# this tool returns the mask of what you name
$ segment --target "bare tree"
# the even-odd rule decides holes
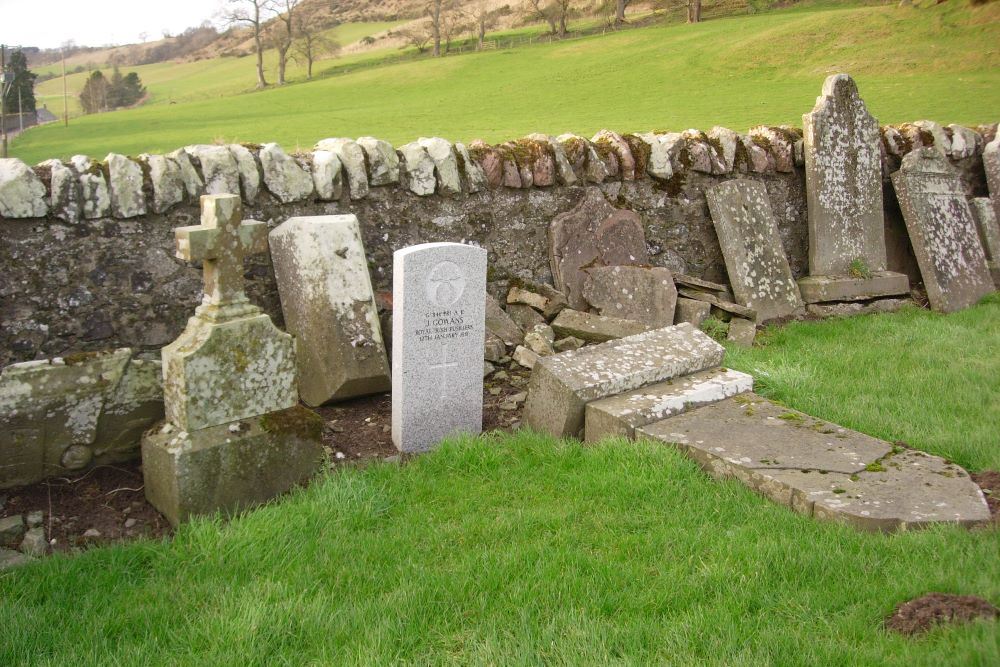
[[[272,8],[272,0],[227,0],[226,10],[222,17],[228,25],[249,25],[253,31],[256,55],[257,83],[257,88],[261,89],[268,85],[265,79],[263,64],[263,21],[262,14]]]
[[[304,60],[307,67],[307,78],[311,80],[314,61],[327,54],[339,52],[340,46],[336,41],[325,36],[315,30],[308,22],[298,18],[297,23],[297,38],[293,58]]]
[[[465,22],[466,14],[460,7],[454,6],[445,7],[442,13],[440,23],[440,30],[442,38],[444,41],[444,50],[446,54],[450,51],[452,39],[468,29],[469,25]]]
[[[701,21],[701,16],[702,0],[688,0],[687,5],[687,23],[697,23]]]
[[[430,20],[430,31],[433,42],[433,57],[441,57],[442,19],[442,13],[444,0],[430,0],[426,7],[426,12]]]
[[[625,11],[629,4],[631,4],[631,0],[616,0],[616,8],[614,20],[614,26],[621,26],[625,21]]]
[[[432,38],[432,34],[429,25],[419,25],[414,27],[401,30],[396,34],[405,39],[407,44],[413,46],[421,53],[425,51]]]
[[[301,0],[275,0],[272,10],[276,17],[270,30],[273,44],[278,56],[278,85],[284,85],[286,81],[285,76],[289,51],[295,38],[295,29],[297,25],[294,12],[295,8],[300,4]]]
[[[528,0],[528,13],[544,21],[548,24],[552,35],[557,35],[557,16],[552,3],[547,0]]]
[[[558,17],[558,33],[559,37],[565,37],[568,31],[567,24],[567,20],[572,8],[572,0],[554,0],[552,4]]]
[[[494,27],[497,23],[499,15],[497,11],[490,8],[488,0],[478,0],[465,10],[472,21],[472,27],[475,31],[479,50],[483,49],[486,32],[489,29]]]

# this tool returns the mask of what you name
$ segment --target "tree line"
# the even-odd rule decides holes
[[[146,90],[142,84],[139,75],[133,71],[123,76],[116,65],[110,78],[105,76],[100,70],[93,71],[87,79],[79,96],[79,101],[84,112],[88,114],[101,112],[134,105],[144,97]]]

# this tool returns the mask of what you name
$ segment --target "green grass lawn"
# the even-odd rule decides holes
[[[229,59],[182,65],[154,65],[144,76],[155,102],[142,108],[86,117],[73,121],[68,129],[57,123],[29,131],[13,142],[11,153],[29,162],[81,153],[102,157],[111,151],[126,153],[169,151],[186,144],[215,141],[278,141],[288,148],[309,148],[322,137],[376,135],[399,145],[420,136],[440,135],[455,140],[504,140],[535,131],[592,133],[603,127],[631,131],[724,125],[741,130],[758,123],[801,125],[801,115],[810,110],[826,75],[843,70],[854,74],[873,113],[884,123],[928,118],[970,124],[995,121],[1000,102],[1000,4],[970,7],[958,2],[914,10],[890,6],[801,8],[707,21],[697,25],[671,24],[550,44],[388,65],[260,92],[237,94],[253,85],[251,59]]]
[[[908,639],[883,631],[881,620],[900,602],[930,591],[976,594],[1000,604],[1000,530],[944,527],[887,536],[814,521],[762,499],[737,482],[716,483],[668,446],[610,441],[591,448],[522,432],[453,441],[402,467],[384,464],[326,474],[307,489],[228,523],[204,520],[182,527],[173,540],[94,549],[73,557],[60,556],[0,575],[0,665],[123,665],[436,664],[983,665],[1000,663],[1000,626],[995,622],[936,629],[922,638]],[[949,317],[918,311],[791,326],[769,334],[761,348],[731,355],[728,364],[756,373],[761,391],[810,412],[949,456],[974,468],[1000,466],[995,437],[1000,371],[1000,297]]]

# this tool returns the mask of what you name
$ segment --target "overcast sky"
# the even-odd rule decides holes
[[[164,29],[174,34],[213,18],[222,0],[0,0],[0,43],[48,48],[56,47],[71,39],[79,45],[96,46],[142,42],[140,35],[145,32],[149,41],[162,38]]]

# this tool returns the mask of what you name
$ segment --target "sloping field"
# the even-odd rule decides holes
[[[708,21],[697,25],[668,25],[562,42],[378,67],[278,89],[235,95],[253,84],[251,59],[209,61],[178,66],[156,64],[145,79],[157,104],[75,120],[68,129],[55,125],[30,131],[15,142],[11,153],[30,162],[84,152],[101,158],[110,151],[129,153],[167,151],[189,143],[220,141],[278,141],[288,148],[309,147],[322,137],[375,135],[399,144],[423,135],[440,135],[455,140],[501,140],[534,131],[591,133],[603,127],[629,131],[726,125],[738,130],[759,123],[800,125],[802,113],[809,111],[826,75],[845,70],[855,76],[872,111],[885,123],[926,118],[969,124],[996,121],[1000,103],[1000,3],[971,7],[951,3],[920,9],[894,7],[803,8]]]

